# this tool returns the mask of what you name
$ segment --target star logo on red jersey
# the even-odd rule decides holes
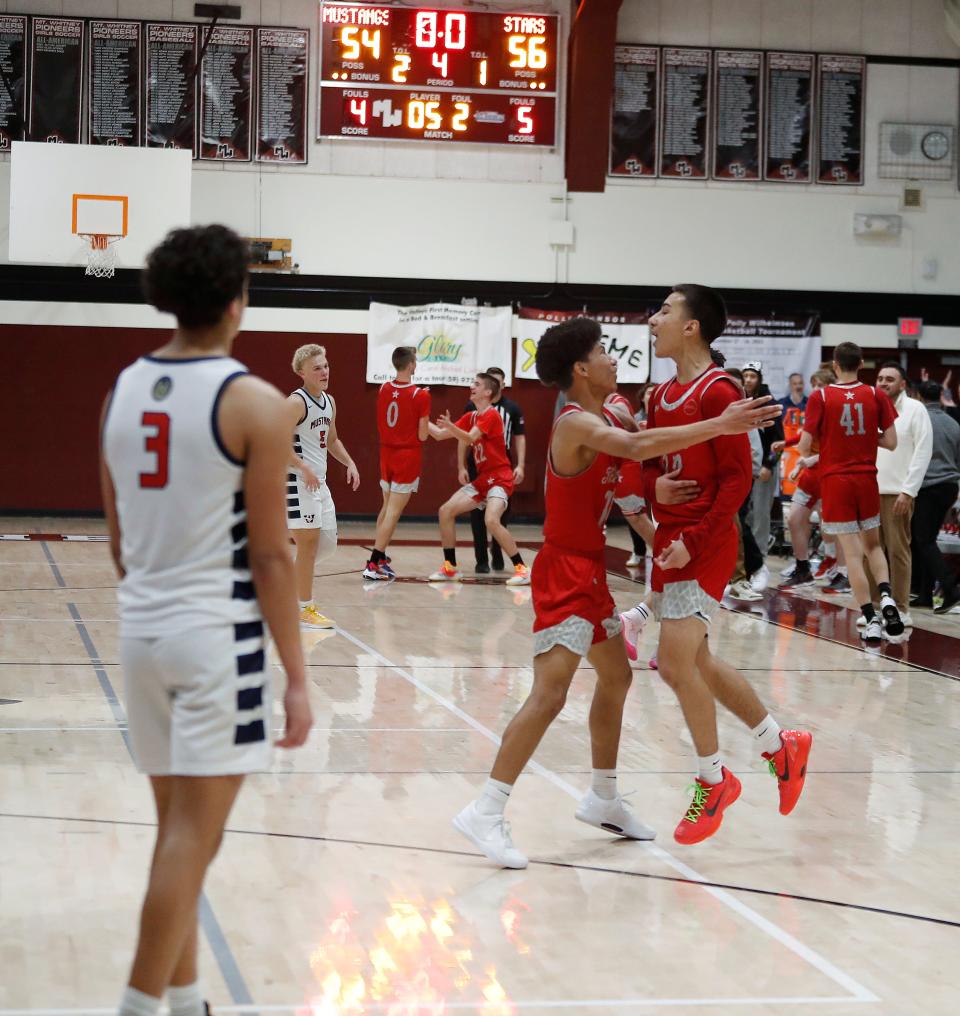
[[[395,399],[399,399],[399,392],[395,389],[392,394],[392,398]]]
[[[853,401],[855,398],[855,393],[852,391],[848,391],[845,396],[847,401]]]

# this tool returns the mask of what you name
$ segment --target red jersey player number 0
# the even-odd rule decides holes
[[[152,472],[140,472],[139,477],[139,486],[144,489],[161,489],[166,487],[168,481],[169,463],[170,420],[168,413],[156,412],[143,412],[141,420],[142,427],[153,431],[144,436],[145,451],[156,456],[156,469]]]

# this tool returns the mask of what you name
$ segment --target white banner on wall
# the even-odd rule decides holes
[[[396,376],[390,357],[397,346],[412,346],[417,349],[418,361],[416,380],[421,384],[470,385],[477,372],[499,365],[505,372],[507,385],[511,384],[511,326],[512,312],[510,307],[476,307],[439,303],[408,307],[371,302],[368,315],[366,379],[368,383],[381,383]]]
[[[548,311],[522,307],[514,321],[514,333],[517,340],[517,355],[515,375],[518,379],[537,379],[535,363],[537,345],[545,331],[554,324],[580,316],[589,317],[597,321],[602,329],[601,341],[606,351],[618,360],[618,381],[622,383],[637,383],[647,381],[649,374],[649,331],[646,314],[604,313],[586,314],[576,311]]]
[[[789,374],[798,372],[803,375],[806,390],[810,388],[809,378],[819,367],[822,358],[819,318],[811,315],[792,318],[749,316],[729,316],[726,332],[713,344],[726,358],[726,366],[741,368],[748,362],[760,361],[764,380],[777,400],[787,394]],[[650,378],[656,383],[667,380],[675,374],[675,365],[671,359],[658,359],[654,355]]]

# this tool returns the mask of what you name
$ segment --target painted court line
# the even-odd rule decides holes
[[[703,890],[811,965],[821,973],[850,993],[851,997],[846,1001],[876,1002],[880,999],[872,992],[821,955],[740,901],[728,891],[704,885]],[[344,637],[466,723],[484,737],[499,746],[500,738],[492,731],[456,705],[398,666],[360,639],[339,626],[337,631]],[[707,878],[662,848],[649,843],[645,849],[664,863],[693,882],[707,883]],[[536,761],[531,760],[527,767],[542,776],[573,799],[580,800],[581,792],[557,774]]]
[[[773,996],[769,997],[723,998],[677,998],[673,999],[653,998],[565,1000],[503,1000],[504,1010],[546,1009],[573,1010],[587,1007],[617,1010],[628,1008],[666,1008],[689,1007],[854,1004],[869,1000],[843,996]],[[326,1003],[318,997],[314,1002],[306,1001],[283,1005],[217,1005],[217,1013],[234,1013],[252,1016],[256,1013],[327,1013]],[[0,1016],[103,1016],[116,1016],[116,1007],[102,1008],[69,1008],[0,1009]],[[402,1002],[363,1002],[363,1013],[380,1013],[411,1012],[414,1006],[418,1012],[433,1011],[438,1004],[435,1000],[420,1002],[406,1000]],[[473,1001],[443,1002],[443,1011],[464,1011],[481,1012],[496,1006],[487,999]]]

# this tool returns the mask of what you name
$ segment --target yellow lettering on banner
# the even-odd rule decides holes
[[[418,358],[426,361],[443,362],[453,362],[458,360],[463,347],[462,344],[452,342],[442,334],[437,335],[425,335],[417,345]]]
[[[523,350],[528,356],[522,367],[523,372],[528,371],[535,363],[536,358],[537,344],[535,340],[529,338],[523,340],[521,345]]]

